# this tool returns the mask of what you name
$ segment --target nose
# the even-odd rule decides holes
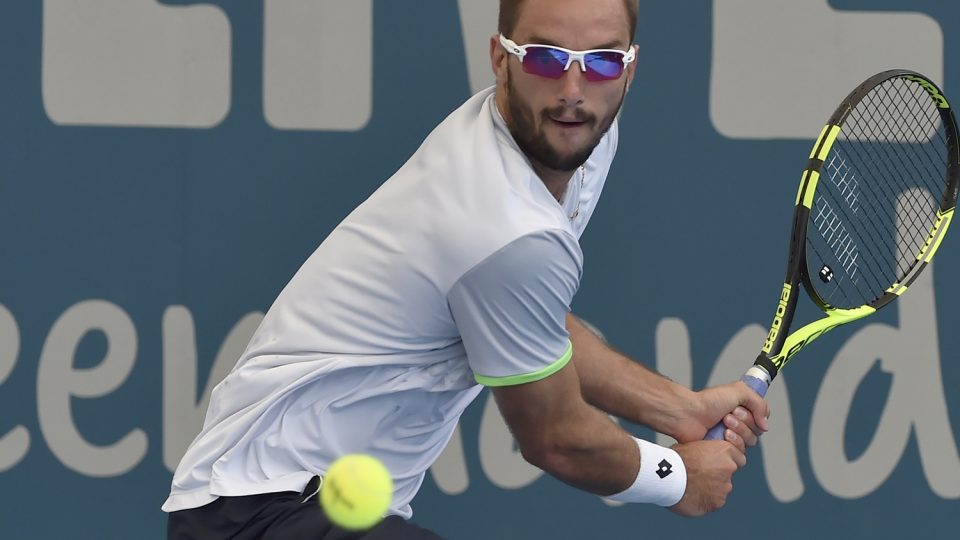
[[[581,105],[584,101],[583,88],[587,82],[581,69],[580,63],[575,61],[571,63],[570,67],[565,71],[561,80],[561,89],[559,97],[560,101],[566,106],[572,107]]]

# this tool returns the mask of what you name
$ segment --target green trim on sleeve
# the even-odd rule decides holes
[[[542,369],[532,373],[523,374],[501,377],[490,377],[477,374],[473,375],[478,383],[488,387],[497,387],[512,386],[539,381],[550,376],[566,366],[568,362],[572,359],[572,344],[568,339],[568,346],[565,352],[559,359]]]

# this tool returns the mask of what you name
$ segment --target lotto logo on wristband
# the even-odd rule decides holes
[[[672,464],[667,461],[668,460],[662,459],[658,464],[659,467],[657,471],[655,471],[658,476],[663,479],[670,475],[673,471],[672,470]]]
[[[666,507],[674,505],[682,499],[685,491],[687,480],[687,473],[683,460],[676,451],[644,440],[635,438],[637,444],[640,451],[640,468],[632,485],[623,491],[608,497],[611,500],[624,502],[651,503]]]

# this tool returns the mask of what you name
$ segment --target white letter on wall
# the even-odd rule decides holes
[[[867,495],[884,483],[899,463],[912,431],[916,434],[923,469],[933,492],[944,498],[960,498],[960,459],[952,431],[943,390],[932,265],[910,287],[906,294],[898,301],[901,328],[875,323],[864,327],[842,347],[825,375],[812,415],[810,441],[813,470],[825,490],[836,496],[853,499]],[[858,457],[849,461],[845,449],[846,424],[857,387],[878,359],[881,363],[881,369],[892,375],[891,389],[870,446]],[[934,203],[929,192],[913,190],[900,195],[897,216],[911,215],[902,205]],[[908,241],[898,237],[896,246],[911,245]]]
[[[766,398],[776,416],[774,427],[762,437],[763,464],[767,482],[773,496],[780,502],[791,502],[801,497],[805,489],[800,475],[789,396],[782,373],[772,384]],[[690,388],[693,379],[689,332],[682,320],[675,318],[665,318],[658,325],[656,331],[656,351],[657,371]],[[714,366],[708,381],[708,387],[728,383],[739,378],[749,365],[749,360],[755,357],[766,335],[766,331],[760,325],[749,325],[734,335],[721,352]],[[659,433],[656,441],[662,445],[672,445],[676,440]]]
[[[544,474],[542,470],[530,464],[523,458],[516,442],[498,408],[492,393],[488,393],[481,421],[479,438],[480,442],[479,446],[480,462],[483,470],[493,484],[503,489],[519,489],[528,485]]]
[[[497,32],[498,2],[479,2],[475,0],[458,0],[458,5],[471,93],[475,93],[495,83],[495,78],[491,68],[489,52],[489,38]]]
[[[782,372],[771,385],[766,395],[766,399],[774,416],[770,431],[762,436],[761,443],[758,447],[762,451],[764,472],[772,495],[780,502],[791,502],[800,498],[805,490],[799,468],[791,409],[787,385]],[[745,327],[730,340],[720,355],[708,382],[708,386],[720,385],[740,378],[751,360],[756,356],[767,335],[767,330],[755,324]]]
[[[155,0],[43,0],[42,94],[47,116],[56,124],[208,128],[220,124],[230,109],[231,32],[229,20],[218,6],[166,6]]]
[[[372,114],[373,11],[372,0],[264,0],[264,112],[267,123],[278,129],[360,130],[367,124]],[[428,48],[414,43],[409,50],[421,55],[429,56]]]
[[[137,350],[137,338],[134,326],[128,315],[116,305],[101,300],[88,300],[72,306],[55,322],[42,349],[37,376],[38,419],[41,430],[51,451],[66,467],[85,475],[95,477],[119,476],[131,470],[147,453],[147,436],[141,429],[133,429],[113,445],[95,446],[86,441],[79,432],[73,419],[71,401],[73,397],[90,398],[101,397],[120,387],[133,368]],[[73,364],[77,347],[86,334],[94,331],[102,332],[106,338],[107,350],[103,359],[95,368],[75,369]]]
[[[446,495],[455,495],[465,492],[469,486],[469,475],[467,469],[461,428],[458,424],[447,445],[434,463],[430,467],[431,474],[439,490]]]
[[[914,13],[841,12],[831,8],[827,0],[713,0],[713,55],[710,88],[710,116],[715,128],[725,137],[755,139],[778,138],[814,138],[840,101],[858,84],[874,73],[893,68],[910,67],[939,82],[943,81],[943,33],[938,23],[927,15]]]
[[[900,328],[876,323],[865,326],[841,348],[824,377],[811,418],[810,450],[813,471],[825,490],[835,496],[854,499],[868,495],[885,482],[900,461],[912,431],[916,433],[922,466],[932,492],[943,498],[960,498],[960,459],[952,431],[942,385],[933,284],[933,269],[932,265],[912,284],[907,292],[897,303],[900,313]],[[849,418],[850,408],[861,381],[872,368],[879,357],[883,371],[892,375],[891,389],[869,446],[859,457],[848,459],[844,445],[847,422],[859,420]]]
[[[18,326],[14,317],[6,307],[0,305],[0,386],[5,381],[15,367],[20,346],[20,335]],[[18,425],[0,437],[0,472],[10,469],[18,464],[26,454],[30,446],[30,433],[24,426]]]
[[[657,372],[690,389],[693,383],[693,366],[690,348],[690,338],[688,330],[684,322],[680,318],[669,317],[661,320],[655,330],[655,364]],[[670,446],[678,442],[668,435],[656,433],[656,442],[663,446]]]
[[[196,392],[198,378],[196,336],[193,318],[185,306],[171,306],[164,313],[162,324],[163,348],[163,461],[168,470],[173,471],[191,442],[201,430],[212,391],[217,384],[225,378],[240,357],[263,318],[263,313],[251,312],[235,325],[224,340],[216,356],[204,389],[198,399]]]

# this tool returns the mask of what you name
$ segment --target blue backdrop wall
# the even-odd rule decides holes
[[[327,232],[406,160],[436,123],[474,92],[490,84],[488,39],[495,29],[496,1],[278,0],[197,3],[184,0],[11,0],[0,3],[0,486],[0,538],[162,538],[166,517],[160,511],[176,463],[201,423],[210,390],[231,366],[276,294]],[[960,4],[931,0],[641,0],[638,73],[623,113],[620,151],[599,208],[582,241],[588,262],[574,309],[621,349],[694,388],[735,379],[758,351],[780,285],[791,202],[811,143],[835,105],[856,83],[882,68],[909,67],[941,81],[948,95],[960,84],[957,39],[944,31],[960,18]],[[749,458],[726,508],[706,518],[687,521],[655,507],[612,504],[564,486],[524,463],[486,392],[463,416],[459,430],[414,503],[417,521],[453,538],[705,537],[776,529],[779,538],[949,536],[960,504],[960,369],[955,354],[960,240],[948,238],[936,263],[901,301],[861,326],[837,330],[810,347],[772,387],[773,429]],[[626,426],[649,439],[656,434]]]

